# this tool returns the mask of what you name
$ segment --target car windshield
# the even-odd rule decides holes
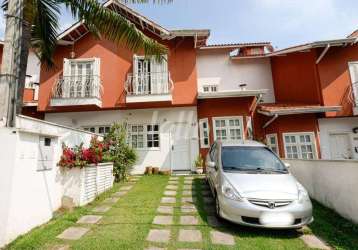
[[[222,153],[221,157],[223,169],[225,171],[245,171],[264,172],[285,173],[289,173],[285,167],[278,157],[266,147],[240,146],[224,146],[222,149]]]

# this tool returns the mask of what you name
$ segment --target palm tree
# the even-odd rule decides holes
[[[3,6],[6,13],[6,21],[5,40],[3,58],[1,67],[0,92],[0,122],[7,126],[15,126],[15,115],[21,113],[23,92],[26,75],[28,53],[30,48],[37,54],[41,62],[50,67],[53,66],[52,57],[57,44],[60,11],[62,6],[69,10],[74,18],[78,20],[83,20],[90,32],[98,37],[100,35],[116,43],[125,43],[129,49],[134,51],[143,50],[145,54],[154,55],[159,59],[161,54],[166,53],[166,47],[151,39],[137,29],[135,25],[117,13],[105,7],[96,0],[5,0]],[[126,3],[147,3],[149,0],[117,0]],[[171,0],[153,0],[154,3],[159,2],[171,2]]]

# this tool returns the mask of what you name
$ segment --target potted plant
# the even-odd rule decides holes
[[[201,154],[199,154],[196,159],[194,163],[195,167],[196,167],[196,171],[198,174],[202,174],[203,172],[204,159],[202,158]]]

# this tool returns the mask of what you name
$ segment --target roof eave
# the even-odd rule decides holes
[[[335,112],[340,111],[342,107],[340,106],[331,106],[331,107],[311,108],[299,108],[288,110],[289,109],[283,110],[274,111],[258,110],[259,114],[260,113],[267,116],[282,115],[286,115],[305,114],[316,113]]]
[[[257,90],[249,90],[229,91],[223,91],[207,93],[199,92],[197,98],[198,99],[206,99],[225,98],[245,97],[246,97],[262,95],[267,93],[268,91],[268,89],[261,89]]]

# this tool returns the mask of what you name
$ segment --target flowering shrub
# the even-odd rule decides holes
[[[108,153],[109,146],[98,140],[96,136],[91,138],[91,140],[89,148],[84,148],[82,144],[72,149],[63,144],[62,149],[63,147],[63,152],[60,160],[58,165],[62,167],[66,167],[70,168],[77,167],[83,167],[89,164],[93,164],[97,165],[98,163],[110,161],[110,157],[107,156],[109,152]],[[106,157],[102,156],[106,155]]]

